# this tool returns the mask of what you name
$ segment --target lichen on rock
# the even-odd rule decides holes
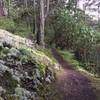
[[[0,87],[2,87],[0,90],[0,95],[4,100],[43,100],[41,99],[43,95],[40,95],[41,91],[43,91],[46,85],[51,84],[55,78],[55,69],[58,65],[59,68],[59,64],[54,63],[52,60],[41,51],[37,50],[31,41],[14,35],[10,33],[3,30],[0,30]],[[4,89],[5,93],[1,93]],[[25,42],[26,40],[27,42],[27,43]],[[41,88],[42,86],[42,90]]]

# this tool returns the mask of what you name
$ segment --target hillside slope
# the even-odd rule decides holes
[[[53,84],[51,83],[55,81],[55,73],[56,69],[60,66],[42,52],[36,49],[34,44],[33,42],[29,40],[12,34],[4,30],[0,30],[0,96],[1,96],[0,100],[45,100],[47,97],[49,92],[49,84]],[[43,92],[44,91],[46,92]]]

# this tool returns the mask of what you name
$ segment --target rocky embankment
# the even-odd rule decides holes
[[[60,66],[54,62],[47,56],[42,52],[37,50],[34,46],[34,42],[33,44],[31,41],[12,34],[6,31],[2,30],[0,30],[0,100],[45,100],[46,96],[48,92],[41,95],[42,90],[44,89],[46,85],[51,84],[55,79],[55,69]]]

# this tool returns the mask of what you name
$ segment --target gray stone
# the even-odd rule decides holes
[[[6,90],[2,88],[4,87],[0,86],[0,96],[2,93],[6,93]]]
[[[7,51],[9,51],[9,48],[7,47],[3,48]]]
[[[4,73],[6,71],[10,71],[8,72],[12,71],[6,66],[1,63],[0,64],[0,74]]]
[[[47,83],[51,83],[50,75],[49,77],[48,75],[45,79],[45,80]]]
[[[0,42],[2,43],[6,43],[16,48],[21,48],[23,46],[27,47],[34,48],[34,44],[31,40],[24,38],[21,37],[10,33],[7,31],[0,29]]]
[[[1,64],[5,64],[5,61],[1,60],[0,61]]]
[[[39,70],[37,69],[38,68],[34,69],[34,73],[33,71],[34,75],[36,75],[37,78],[40,78],[41,77],[40,74]]]
[[[13,78],[19,82],[20,82],[20,78],[23,78],[23,75],[20,71],[14,70],[12,76]]]
[[[19,50],[15,48],[11,48],[9,52],[9,55],[15,57],[19,57],[20,53],[20,51]]]
[[[15,93],[18,97],[19,95],[19,100],[30,100],[28,99],[31,95],[31,93],[25,89],[20,87],[20,86],[16,88],[15,91]]]
[[[20,83],[20,78],[14,75],[11,76],[16,80],[16,81]]]

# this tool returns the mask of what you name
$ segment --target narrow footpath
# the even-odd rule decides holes
[[[93,88],[90,83],[92,82],[86,77],[79,72],[75,70],[73,66],[68,63],[68,62],[64,60],[62,56],[60,55],[56,49],[52,49],[52,52],[57,61],[59,62],[63,69],[63,73],[57,78],[57,86],[60,93],[63,94],[63,100],[97,100],[96,96],[93,90]]]

